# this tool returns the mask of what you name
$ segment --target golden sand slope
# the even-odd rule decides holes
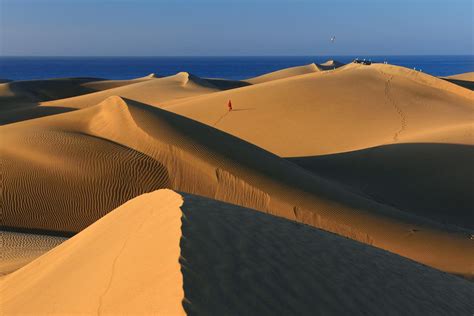
[[[387,252],[322,231],[240,207],[196,196],[185,194],[181,213],[179,207],[182,203],[180,195],[167,190],[160,190],[131,200],[58,247],[14,273],[6,277],[0,285],[0,296],[4,313],[65,314],[78,313],[97,314],[156,314],[249,315],[298,315],[309,314],[340,315],[350,310],[353,315],[377,315],[394,314],[427,315],[469,314],[474,306],[470,298],[474,290],[472,283],[413,262]]]
[[[153,314],[172,315],[185,314],[181,302],[184,296],[179,260],[180,252],[179,242],[181,235],[181,212],[179,207],[182,203],[181,197],[173,192],[162,190],[130,201],[98,221],[87,229],[21,269],[7,276],[1,283],[0,292],[2,314],[116,314]]]
[[[128,80],[65,79],[16,82],[5,84],[0,84],[0,125],[8,124],[25,120],[62,113],[95,105],[109,97],[115,95],[157,106],[162,106],[164,101],[183,98],[245,86],[250,84],[245,82],[220,79],[202,79],[187,73],[182,72],[172,76],[159,78],[153,74],[140,78]]]
[[[247,79],[244,81],[254,84],[263,83],[271,81],[283,79],[301,75],[306,74],[318,72],[325,70],[332,70],[340,67],[345,65],[341,63],[333,60],[329,60],[321,64],[316,64],[314,63],[302,66],[291,67],[265,74],[257,77]]]
[[[350,64],[333,71],[312,73],[241,88],[168,103],[165,109],[199,121],[241,138],[278,155],[288,157],[321,155],[361,149],[387,144],[411,142],[442,142],[442,135],[447,129],[458,136],[449,138],[456,143],[474,143],[473,138],[468,136],[473,127],[474,109],[474,93],[438,78],[396,66],[377,64],[367,66],[356,64]],[[229,113],[226,104],[231,98],[235,110]]]
[[[399,211],[354,194],[259,148],[205,125],[151,106],[111,97],[100,105],[69,113],[3,126],[0,130],[7,137],[1,148],[2,165],[7,166],[4,178],[5,187],[4,226],[66,231],[79,231],[105,214],[118,204],[135,195],[162,187],[167,187],[240,205],[308,224],[382,248],[445,271],[467,276],[472,275],[474,258],[473,243],[465,232],[444,227]],[[86,168],[94,168],[89,173]]]
[[[66,238],[61,237],[35,234],[20,233],[14,232],[0,231],[0,276],[10,273],[16,270],[63,242]]]
[[[173,99],[187,98],[198,95],[221,91],[221,89],[208,80],[197,77],[185,72],[181,72],[172,76],[160,78],[156,78],[121,87],[101,91],[83,96],[74,97],[66,99],[62,99],[43,103],[42,106],[59,106],[73,108],[83,108],[95,105],[101,102],[110,96],[120,96],[124,98],[156,106],[163,106],[166,101]]]
[[[469,81],[474,81],[474,72],[466,72],[468,73],[464,73],[448,76],[444,77],[444,78],[460,80]]]
[[[317,72],[321,71],[315,63],[310,64],[302,66],[298,66],[284,69],[273,72],[256,77],[245,80],[250,83],[255,84],[267,82],[282,79],[300,75]]]

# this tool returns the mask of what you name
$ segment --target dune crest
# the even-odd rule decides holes
[[[119,96],[128,99],[160,107],[166,102],[173,99],[187,98],[198,95],[221,91],[219,88],[203,79],[201,79],[186,72],[181,72],[171,76],[159,78],[139,80],[131,84],[93,93],[84,96],[80,96],[56,100],[42,103],[41,106],[48,107],[60,106],[77,109],[93,106],[103,101],[111,96]]]
[[[99,220],[83,231],[21,269],[7,276],[0,284],[0,295],[2,303],[2,312],[6,314],[69,314],[73,313],[90,314],[115,314],[119,313],[185,315],[181,302],[184,297],[182,276],[179,263],[180,251],[179,243],[181,236],[181,196],[169,190],[160,190],[131,200]]]
[[[70,113],[4,126],[2,131],[8,136],[1,153],[7,171],[4,176],[5,189],[4,226],[64,231],[79,231],[125,201],[138,194],[162,188],[169,188],[225,201],[304,223],[391,251],[442,270],[468,276],[472,273],[468,263],[473,260],[473,253],[468,250],[473,245],[465,233],[457,229],[452,230],[436,223],[373,201],[357,194],[246,142],[207,126],[161,109],[117,97],[113,97],[96,106]],[[63,161],[48,160],[35,161],[33,157],[48,157],[59,150]],[[42,199],[38,199],[21,182],[32,177],[38,178],[27,180],[38,185],[33,192]],[[94,164],[90,174],[84,174],[88,161],[101,161],[101,164]],[[46,192],[61,192],[60,200]],[[74,188],[79,185],[83,188],[79,196]],[[100,156],[99,160],[87,158],[91,154]],[[124,163],[131,157],[134,164]],[[27,153],[32,150],[36,151],[34,155]],[[63,200],[75,202],[64,204]],[[121,189],[117,190],[117,180]]]
[[[300,75],[307,74],[320,71],[319,67],[314,63],[306,65],[287,68],[269,73],[259,76],[251,78],[244,80],[252,84],[256,84],[261,83],[287,78]]]
[[[464,73],[447,76],[443,77],[444,78],[460,80],[469,81],[474,81],[474,72],[466,72],[468,73]]]
[[[349,64],[334,71],[312,73],[268,82],[213,94],[197,96],[191,99],[175,100],[166,104],[165,109],[201,122],[238,137],[283,157],[312,156],[342,152],[395,143],[433,141],[428,135],[433,130],[448,126],[460,125],[464,126],[472,122],[474,94],[468,90],[426,74],[404,68],[381,64],[368,66],[356,64]],[[233,102],[234,111],[224,115],[227,111],[226,104],[230,98]],[[428,137],[413,137],[424,135]]]
[[[400,314],[466,314],[474,307],[470,298],[474,285],[470,282],[416,263],[385,251],[307,226],[237,206],[190,194],[178,194],[168,190],[160,190],[133,198],[72,238],[0,281],[0,295],[4,313],[67,314],[75,313],[88,314],[163,314],[167,315],[190,314],[216,315],[283,314],[343,314],[348,310],[361,311],[365,314],[386,314],[395,311]]]
[[[443,79],[457,85],[467,89],[474,90],[474,72],[467,72],[469,73],[465,73],[444,77],[440,77]]]

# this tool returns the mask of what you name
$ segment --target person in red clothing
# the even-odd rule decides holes
[[[228,110],[231,111],[232,111],[233,107],[232,109],[232,103],[230,99],[228,102]]]

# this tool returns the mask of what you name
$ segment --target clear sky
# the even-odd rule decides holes
[[[35,56],[185,56],[209,55],[213,56],[262,55],[411,55],[473,54],[473,32],[474,0],[318,0],[0,0],[0,54],[4,56],[20,55]],[[330,39],[334,34],[337,38],[333,44]]]

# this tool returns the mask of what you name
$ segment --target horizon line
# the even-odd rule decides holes
[[[0,55],[0,58],[108,58],[112,57],[117,58],[191,58],[234,58],[257,57],[332,57],[353,57],[358,55],[361,56],[380,57],[393,56],[393,57],[404,56],[408,57],[413,56],[428,56],[432,57],[445,56],[465,56],[474,57],[474,54],[344,54],[342,55]]]

